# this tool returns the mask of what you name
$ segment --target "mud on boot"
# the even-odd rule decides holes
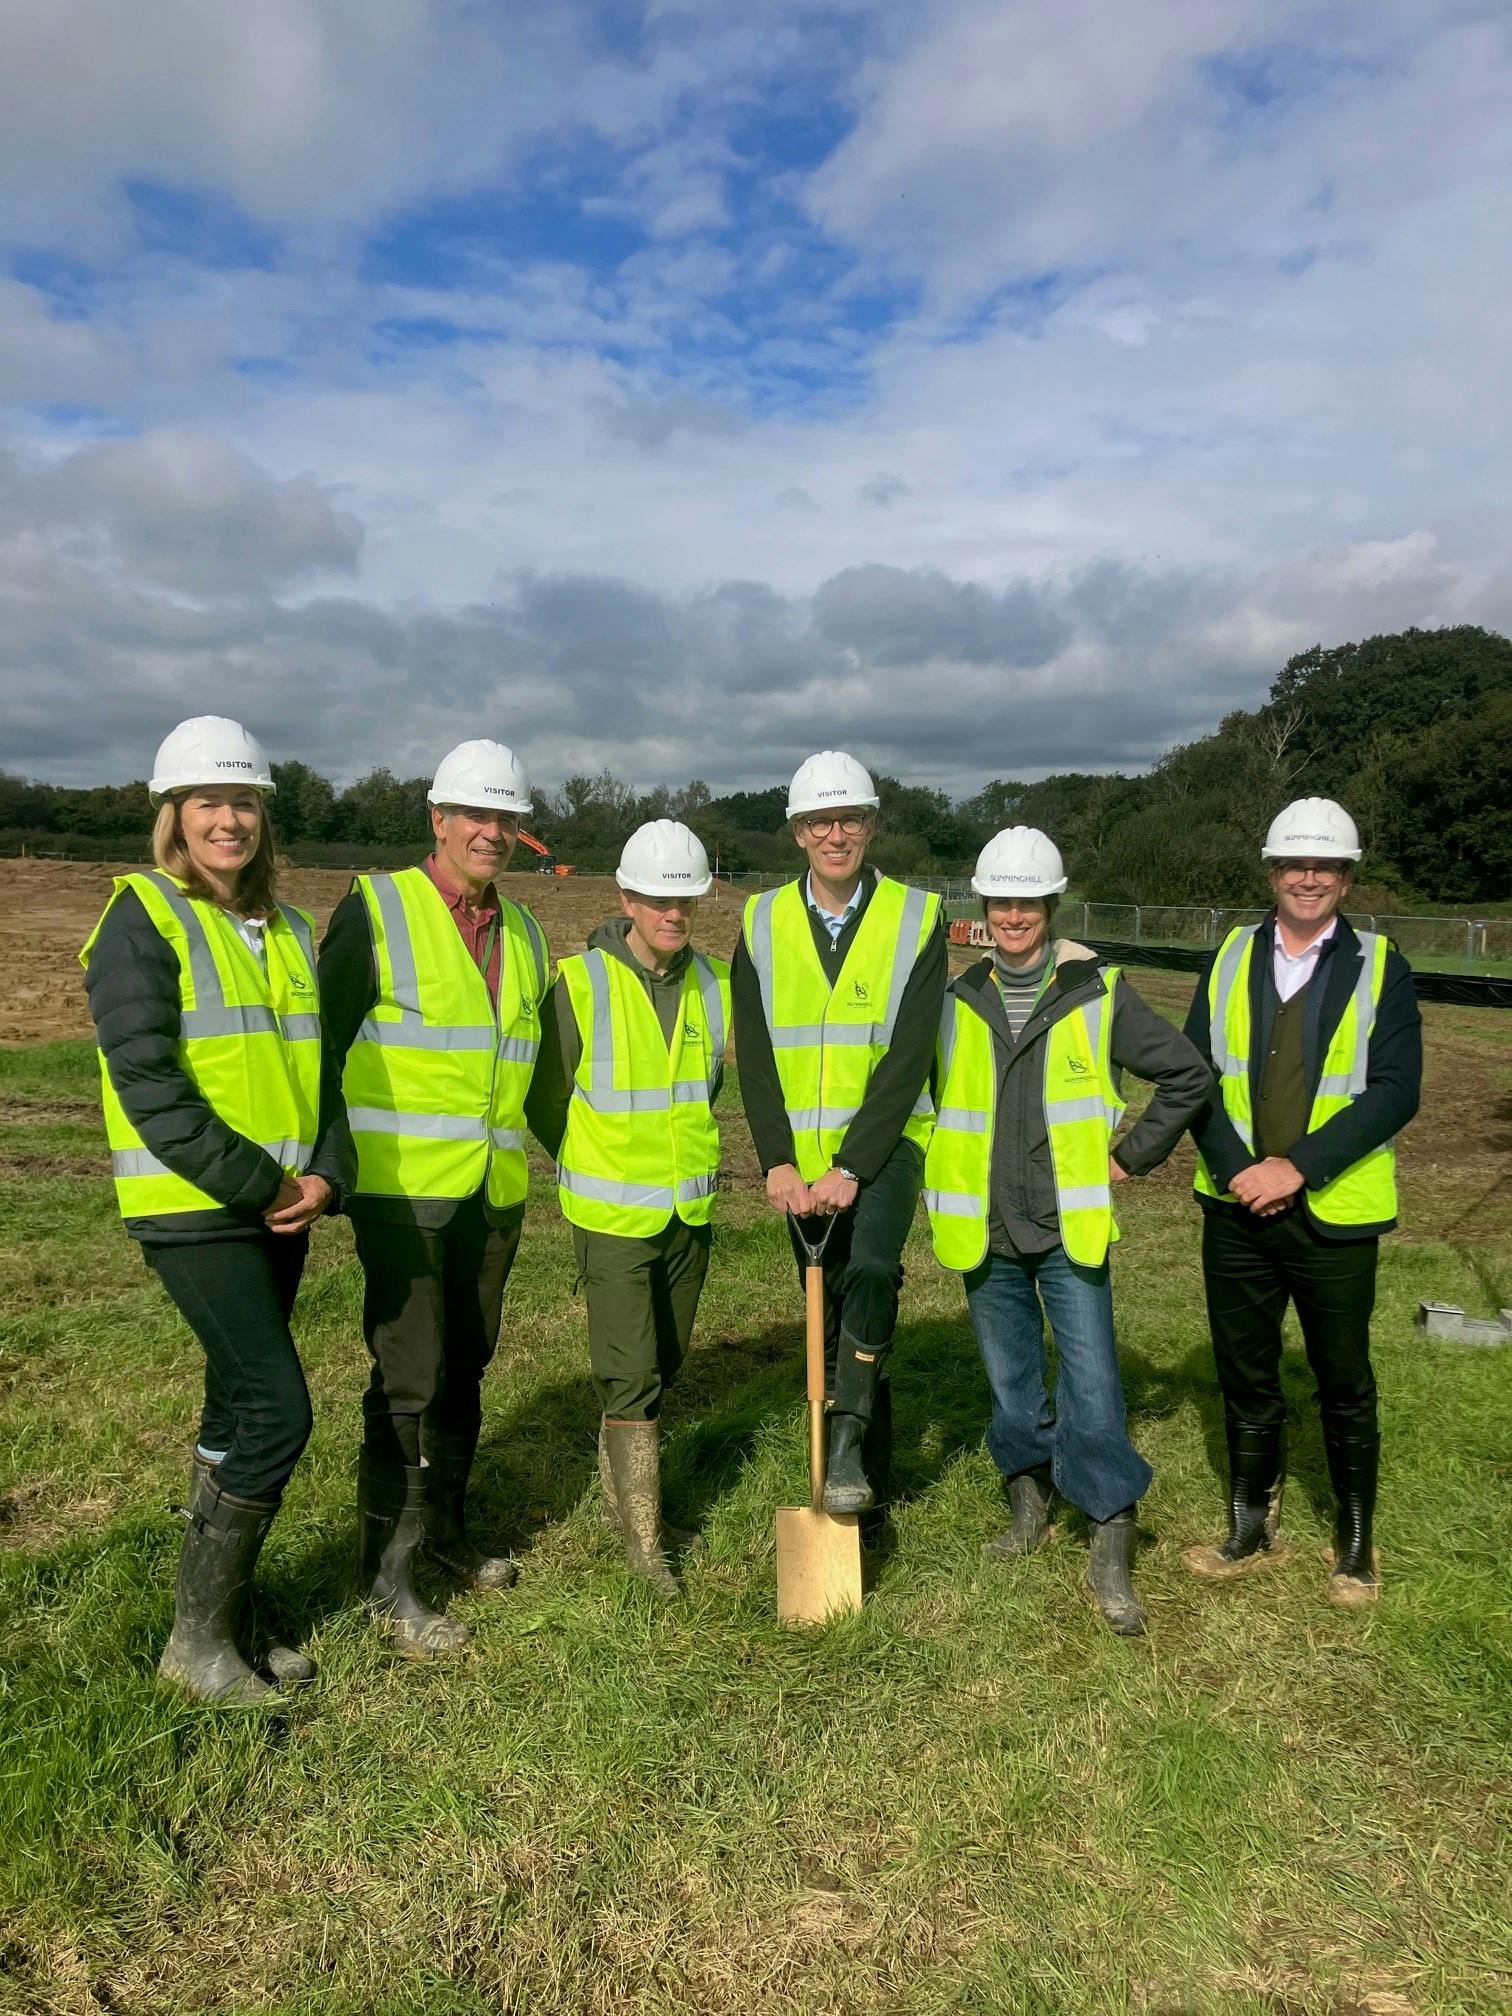
[[[604,1528],[618,1538],[622,1536],[616,1492],[607,1441],[607,1422],[601,1417],[598,1435],[597,1449],[601,1492],[601,1522]],[[684,1553],[703,1547],[703,1538],[697,1531],[672,1525],[663,1515],[661,1526],[663,1546],[672,1553]]]
[[[988,1560],[1002,1560],[1026,1556],[1033,1553],[1043,1544],[1049,1533],[1049,1515],[1053,1486],[1048,1465],[1013,1476],[1007,1484],[1012,1520],[1009,1531],[985,1543],[982,1552]]]
[[[276,1690],[254,1672],[237,1644],[255,1564],[278,1509],[277,1501],[253,1501],[230,1497],[209,1476],[197,1482],[179,1561],[173,1630],[159,1662],[159,1676],[183,1689],[195,1700],[235,1706],[266,1705],[277,1698]]]
[[[267,1676],[273,1685],[293,1689],[311,1685],[317,1676],[317,1665],[309,1656],[277,1641],[268,1645],[252,1663],[260,1676]],[[188,1507],[174,1508],[192,1520],[200,1509],[202,1493],[206,1493],[205,1503],[210,1503],[219,1463],[207,1459],[196,1447],[192,1460]],[[256,1643],[256,1633],[251,1633],[248,1641]]]
[[[659,1424],[655,1421],[604,1421],[604,1434],[616,1509],[629,1571],[663,1600],[678,1600],[682,1593],[666,1556],[661,1515]]]
[[[359,1459],[358,1503],[360,1582],[365,1604],[401,1656],[420,1662],[459,1653],[471,1640],[466,1626],[429,1607],[417,1593],[413,1580],[415,1561],[424,1537],[427,1512],[423,1469],[379,1462],[364,1450]]]
[[[823,1509],[833,1515],[858,1514],[872,1509],[875,1504],[875,1494],[863,1468],[862,1451],[867,1424],[855,1415],[835,1412],[829,1418],[828,1454],[822,1499]]]
[[[1376,1500],[1380,1442],[1378,1432],[1350,1433],[1325,1424],[1325,1451],[1336,1500],[1335,1543],[1328,1557],[1331,1569],[1323,1590],[1327,1601],[1336,1608],[1363,1608],[1375,1603],[1379,1597],[1379,1557],[1373,1546],[1373,1517]]]
[[[1288,1560],[1292,1551],[1279,1532],[1285,1477],[1285,1428],[1231,1420],[1225,1422],[1230,1474],[1229,1532],[1221,1542],[1186,1548],[1181,1559],[1189,1572],[1203,1579],[1228,1579]]]
[[[1098,1607],[1111,1629],[1120,1636],[1142,1635],[1146,1628],[1146,1614],[1133,1588],[1130,1565],[1135,1526],[1135,1510],[1131,1507],[1105,1521],[1092,1521],[1090,1553],[1087,1583]]]
[[[519,1577],[516,1563],[507,1556],[488,1555],[471,1542],[466,1530],[465,1500],[476,1448],[477,1435],[450,1435],[422,1424],[422,1468],[426,1509],[424,1551],[427,1557],[444,1568],[460,1585],[480,1593],[495,1593],[513,1587]]]

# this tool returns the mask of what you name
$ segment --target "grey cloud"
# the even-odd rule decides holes
[[[745,424],[739,415],[711,402],[683,396],[621,404],[596,402],[606,432],[647,452],[660,449],[677,435],[729,438],[743,432]]]
[[[846,569],[822,585],[814,598],[814,626],[823,637],[881,665],[896,666],[954,660],[968,664],[1039,665],[1051,657],[1070,639],[1069,620],[1044,591],[1021,584],[997,593],[969,582],[956,581],[936,570],[870,565]]]
[[[888,509],[895,503],[911,494],[911,487],[901,476],[881,470],[859,487],[857,494],[859,501],[883,509]]]

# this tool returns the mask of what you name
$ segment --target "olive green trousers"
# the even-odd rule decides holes
[[[712,1237],[710,1226],[689,1226],[676,1217],[653,1238],[630,1238],[572,1227],[579,1277],[586,1291],[591,1373],[604,1416],[612,1421],[654,1421],[686,1355],[708,1266]]]

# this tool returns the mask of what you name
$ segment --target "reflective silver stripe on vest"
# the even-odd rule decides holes
[[[258,1004],[236,1007],[221,1005],[185,1011],[180,1017],[180,1033],[184,1040],[195,1040],[245,1036],[260,1033],[277,1033],[280,1021],[272,1008]],[[312,1018],[316,1023],[318,1034],[318,1018]]]
[[[1047,1120],[1051,1125],[1099,1118],[1111,1126],[1117,1124],[1121,1109],[1106,1102],[1100,1094],[1079,1097],[1044,1101],[1044,1108]]]
[[[947,1216],[982,1217],[986,1215],[986,1200],[971,1193],[925,1189],[923,1195],[927,1211]]]
[[[557,1174],[559,1186],[569,1192],[592,1200],[633,1208],[673,1210],[677,1200],[672,1186],[629,1183],[589,1176],[566,1168],[559,1164]]]
[[[1221,1076],[1247,1075],[1249,1059],[1236,1057],[1228,1048],[1227,1026],[1228,1011],[1238,973],[1248,946],[1258,931],[1258,925],[1241,928],[1228,948],[1220,957],[1212,988],[1210,1020],[1210,1048],[1213,1064]]]
[[[673,1103],[672,1091],[667,1088],[645,1088],[636,1090],[599,1092],[574,1084],[571,1097],[580,1099],[594,1112],[612,1113],[668,1111]],[[707,1089],[699,1080],[694,1096],[703,1097]]]
[[[942,1130],[983,1134],[988,1131],[989,1116],[984,1112],[965,1107],[953,1106],[942,1106],[937,1112],[937,1124]]]
[[[1057,1204],[1060,1212],[1075,1211],[1111,1210],[1111,1196],[1110,1185],[1106,1184],[1067,1188],[1057,1192]]]
[[[395,1111],[369,1107],[348,1107],[348,1121],[354,1131],[444,1140],[484,1142],[489,1130],[484,1120],[470,1116]]]
[[[276,907],[280,916],[296,938],[312,976],[316,971],[316,955],[312,930],[302,915],[295,908],[279,903]]]
[[[873,1022],[857,1023],[846,1022],[833,1024],[789,1025],[771,1032],[772,1049],[832,1047],[870,1047],[881,1038],[882,1025]]]
[[[711,1097],[711,1087],[709,1081],[701,1078],[674,1081],[672,1088],[672,1098],[674,1103],[707,1103]]]
[[[1355,1013],[1355,1049],[1346,1087],[1349,1097],[1357,1097],[1365,1091],[1368,1077],[1369,1046],[1375,1020],[1374,973],[1375,950],[1379,934],[1367,932],[1358,934],[1362,957],[1361,966],[1355,982],[1353,997]]]
[[[489,1130],[489,1137],[492,1148],[499,1150],[523,1150],[526,1145],[526,1131],[522,1128],[502,1128],[496,1127]]]
[[[496,1039],[492,1026],[427,1026],[418,1011],[404,1010],[400,1021],[380,1021],[368,1016],[359,1027],[358,1040],[382,1045],[443,1052],[484,1051],[493,1049]],[[508,1057],[506,1043],[525,1039],[505,1039],[498,1050],[501,1057]],[[529,1044],[530,1054],[534,1056],[536,1045]]]
[[[779,1040],[774,1025],[774,979],[772,937],[773,932],[772,909],[779,891],[773,890],[764,893],[756,899],[749,934],[751,957],[758,976],[765,1020],[768,1030],[772,1032],[774,1048]]]
[[[820,1131],[847,1127],[860,1109],[856,1106],[833,1106],[804,1109],[787,1109],[787,1117],[793,1131]]]
[[[318,1013],[302,1013],[282,1016],[280,1022],[283,1036],[288,1042],[318,1040],[320,1035],[320,1018]]]
[[[176,1176],[176,1172],[144,1148],[111,1151],[112,1174],[117,1178],[160,1177]],[[291,1166],[301,1171],[307,1168],[313,1154],[313,1145],[284,1140],[256,1144],[283,1167]],[[179,1178],[189,1183],[193,1179]]]
[[[524,906],[515,906],[518,910],[533,952],[537,978],[536,1005],[539,1005],[546,991],[549,966],[549,953],[544,933],[538,922]]]
[[[710,1173],[681,1180],[677,1186],[677,1202],[681,1204],[692,1203],[704,1197],[715,1194],[718,1180],[717,1175]]]
[[[910,888],[907,893],[900,920],[894,952],[890,991],[885,1016],[876,1040],[884,1045],[891,1042],[904,991],[916,961],[917,941],[929,898],[926,891]]]
[[[958,1038],[957,1018],[962,1011],[954,994],[947,994],[943,1002],[939,1041],[941,1057],[941,1091],[950,1071]]]
[[[692,958],[711,1041],[711,1057],[714,1067],[723,1063],[727,1041],[722,998],[718,979],[708,959],[702,954],[694,952]]]
[[[708,1102],[712,1093],[711,1083],[703,1078],[679,1080],[670,1088],[646,1088],[624,1091],[615,1088],[612,1034],[611,982],[608,969],[608,955],[598,948],[583,955],[584,967],[589,979],[592,1004],[591,1059],[588,1088],[574,1082],[573,1094],[597,1113],[666,1112],[675,1103]],[[693,955],[703,971],[697,976],[712,1036],[716,1037],[715,1058],[723,1056],[724,1024],[716,977],[700,955]],[[714,996],[711,1012],[710,987]]]
[[[390,971],[392,997],[398,1006],[423,1022],[414,950],[402,897],[391,874],[373,874],[368,879],[382,918]]]
[[[169,876],[153,869],[147,877],[161,892],[184,931],[197,1007],[201,1009],[226,1008],[224,988],[204,926],[192,905]]]
[[[501,1037],[496,1054],[502,1062],[532,1063],[538,1055],[539,1045],[535,1039],[516,1037]]]

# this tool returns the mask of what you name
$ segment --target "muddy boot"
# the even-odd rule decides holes
[[[609,1458],[607,1440],[607,1421],[601,1418],[598,1436],[598,1460],[602,1499],[601,1518],[603,1526],[617,1537],[622,1537],[613,1473]],[[675,1526],[663,1517],[661,1524],[663,1546],[669,1551],[682,1553],[701,1545],[701,1537],[696,1531]]]
[[[1008,1493],[1012,1514],[1012,1522],[1009,1531],[986,1543],[981,1551],[988,1560],[1004,1560],[1033,1554],[1043,1543],[1049,1530],[1049,1514],[1053,1487],[1050,1466],[1041,1466],[1009,1479]]]
[[[1205,1579],[1226,1579],[1290,1559],[1291,1549],[1278,1533],[1285,1479],[1285,1425],[1263,1426],[1229,1419],[1226,1423],[1230,1470],[1230,1527],[1226,1538],[1215,1545],[1197,1545],[1184,1551],[1183,1563],[1191,1573]]]
[[[251,1669],[236,1641],[257,1558],[278,1509],[277,1501],[253,1501],[230,1497],[208,1478],[198,1484],[181,1551],[176,1586],[174,1627],[159,1664],[159,1674],[198,1700],[236,1706],[263,1705],[276,1698],[275,1691]]]
[[[423,1466],[426,1512],[424,1550],[428,1557],[446,1569],[454,1579],[468,1589],[489,1594],[513,1587],[517,1579],[517,1566],[510,1557],[486,1555],[469,1540],[466,1530],[465,1509],[466,1491],[476,1449],[477,1435],[451,1435],[423,1426],[422,1433]]]
[[[468,1644],[471,1635],[464,1625],[428,1607],[416,1591],[413,1578],[415,1560],[425,1534],[426,1509],[423,1469],[375,1461],[365,1449],[359,1457],[358,1506],[361,1587],[365,1603],[402,1657],[419,1661],[455,1654]]]
[[[1146,1627],[1146,1614],[1135,1593],[1130,1575],[1130,1560],[1135,1528],[1135,1508],[1131,1506],[1105,1522],[1091,1521],[1091,1543],[1087,1583],[1106,1622],[1120,1636],[1142,1635]]]
[[[1325,1429],[1325,1448],[1330,1476],[1336,1496],[1336,1528],[1331,1571],[1324,1588],[1326,1599],[1336,1607],[1359,1608],[1375,1603],[1379,1596],[1378,1559],[1372,1544],[1373,1515],[1376,1498],[1380,1443],[1378,1433],[1348,1434]]]
[[[604,1431],[619,1522],[629,1571],[664,1599],[675,1600],[682,1593],[666,1558],[661,1520],[659,1426],[655,1421],[604,1421]]]
[[[876,1355],[864,1352],[842,1328],[839,1340],[834,1386],[834,1402],[829,1418],[828,1452],[822,1501],[823,1509],[833,1515],[857,1514],[868,1511],[876,1504],[876,1494],[864,1468],[863,1451],[873,1415],[879,1378]]]
[[[275,1684],[287,1688],[298,1688],[312,1684],[317,1674],[315,1662],[305,1654],[278,1642],[264,1648],[256,1663],[260,1670],[270,1675]],[[192,1519],[200,1509],[201,1493],[213,1485],[219,1464],[209,1462],[196,1448],[192,1460],[189,1501],[186,1508],[176,1508]]]

